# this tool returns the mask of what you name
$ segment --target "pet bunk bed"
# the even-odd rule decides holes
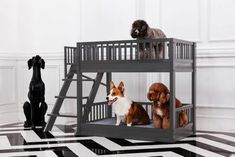
[[[64,47],[64,56],[65,76],[64,83],[60,92],[51,114],[47,114],[50,116],[44,131],[51,131],[57,117],[72,117],[77,119],[77,129],[75,133],[77,135],[89,135],[122,138],[168,142],[173,142],[194,134],[196,130],[196,121],[195,117],[196,111],[196,79],[195,59],[196,49],[196,43],[173,38],[163,38],[165,39],[142,40],[109,41],[91,42],[78,42],[76,47]],[[169,73],[170,91],[171,95],[170,100],[170,129],[160,129],[154,128],[153,124],[145,125],[136,125],[129,127],[125,125],[115,126],[115,118],[112,112],[112,108],[107,105],[107,101],[99,102],[94,102],[99,86],[104,84],[109,94],[109,84],[112,79],[112,73],[116,72],[124,72],[128,73],[133,72],[165,72]],[[175,80],[175,76],[177,72],[188,72],[191,76],[191,103],[185,104],[179,108],[175,108]],[[73,98],[77,100],[77,115],[64,115],[59,112],[64,99]],[[154,48],[157,52],[159,44],[164,44],[164,55],[160,58],[150,58],[146,59],[138,57],[140,52],[140,46],[144,51],[148,47],[151,52]],[[183,111],[187,113],[189,120],[189,124],[185,127],[180,128],[178,124],[179,118],[179,113]],[[76,81],[77,85],[77,97],[65,96],[72,81]],[[83,92],[83,81],[92,81],[93,83],[91,90],[88,97],[84,97]],[[148,113],[152,120],[152,102],[141,102],[141,104]],[[91,73],[96,73],[96,78],[94,79],[84,75],[84,73]],[[106,78],[106,83],[101,82],[104,75]],[[75,73],[77,78],[73,79]],[[86,101],[85,105],[83,99],[87,100]],[[103,97],[106,98],[106,92]]]

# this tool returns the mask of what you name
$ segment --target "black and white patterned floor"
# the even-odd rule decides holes
[[[119,139],[100,137],[78,137],[73,134],[75,126],[73,124],[64,126],[60,125],[56,125],[51,132],[44,133],[40,127],[34,130],[28,129],[24,129],[22,123],[4,124],[0,126],[0,157],[39,157],[73,157],[77,156],[82,157],[108,156],[110,157],[114,156],[123,157],[147,157],[145,156],[152,157],[178,157],[182,156],[187,157],[199,157],[203,156],[214,157],[235,157],[235,134],[221,133],[198,132],[197,135],[186,138],[174,144],[165,144],[157,142],[139,141],[124,139]]]

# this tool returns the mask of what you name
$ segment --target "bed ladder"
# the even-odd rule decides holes
[[[51,113],[46,115],[50,116],[49,117],[49,119],[44,129],[45,132],[50,131],[51,131],[57,117],[77,118],[78,119],[77,122],[80,121],[84,121],[89,118],[88,117],[91,107],[91,106],[95,99],[95,97],[98,91],[98,89],[100,85],[107,86],[107,83],[111,80],[108,73],[107,74],[107,80],[106,84],[101,82],[103,77],[104,72],[98,72],[95,79],[93,79],[89,77],[84,75],[80,75],[82,78],[82,82],[85,81],[93,81],[93,85],[91,89],[90,93],[88,97],[80,97],[78,100],[79,94],[78,92],[77,95],[78,96],[66,96],[68,90],[72,81],[78,81],[78,79],[73,79],[75,73],[77,73],[75,65],[72,65],[69,70],[68,74],[67,74],[65,79],[63,79],[64,82],[59,94],[59,96],[56,96],[57,99]],[[84,105],[84,116],[80,116],[78,112],[77,115],[72,115],[60,114],[59,112],[63,103],[64,99],[77,99],[77,107],[81,107],[81,109]],[[79,104],[83,101],[81,99],[87,99],[86,104]],[[80,127],[77,127],[76,134],[79,130],[77,129]],[[83,92],[80,89],[81,93]],[[78,73],[77,76],[79,76]],[[82,114],[81,111],[80,114]],[[80,125],[78,124],[77,124],[78,126]]]

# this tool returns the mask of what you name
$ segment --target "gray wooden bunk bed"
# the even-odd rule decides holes
[[[51,114],[47,114],[50,116],[44,131],[51,131],[57,117],[72,117],[77,119],[77,129],[75,133],[77,135],[89,135],[110,137],[119,138],[125,138],[141,140],[146,140],[166,142],[174,142],[195,133],[196,129],[196,121],[195,117],[196,111],[196,60],[195,56],[196,52],[196,43],[173,38],[164,38],[166,39],[143,40],[108,41],[94,42],[79,42],[76,47],[64,47],[64,56],[65,76],[64,83],[55,104]],[[94,102],[99,86],[101,85],[106,87],[108,94],[109,92],[109,83],[112,79],[112,73],[116,72],[124,72],[128,73],[133,72],[165,72],[169,73],[170,89],[171,94],[170,101],[170,129],[156,129],[152,124],[148,125],[135,125],[130,127],[123,125],[115,126],[115,118],[112,113],[112,109],[107,105],[107,101],[99,102]],[[188,72],[191,76],[191,103],[185,104],[179,108],[175,108],[175,98],[175,76],[177,72]],[[77,100],[77,115],[65,115],[59,112],[65,98],[73,98]],[[146,51],[147,46],[152,51],[155,47],[156,52],[160,49],[156,48],[160,45],[164,45],[162,51],[164,51],[164,55],[161,59],[157,58],[142,59],[138,57],[140,52],[140,47]],[[184,110],[188,115],[189,119],[189,124],[185,127],[182,128],[178,126],[178,114]],[[66,96],[69,87],[72,81],[77,81],[77,97]],[[91,81],[93,84],[90,92],[88,96],[83,96],[83,85],[84,81]],[[141,102],[141,103],[148,113],[152,120],[152,115],[151,110],[152,106],[152,102]],[[96,77],[94,79],[84,75],[84,73],[91,73],[96,73]],[[106,83],[102,82],[102,77],[105,77]],[[74,73],[77,76],[74,80]],[[106,98],[106,92],[103,97]],[[85,98],[86,103],[83,102]]]

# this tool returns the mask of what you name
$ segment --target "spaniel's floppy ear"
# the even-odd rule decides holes
[[[143,31],[147,30],[148,26],[149,27],[146,21],[142,20],[141,21],[141,26],[142,24],[141,31]]]
[[[170,94],[169,93],[161,92],[160,95],[159,99],[162,104],[164,104],[169,101],[170,97]]]
[[[125,88],[125,86],[123,82],[121,81],[118,87],[118,89],[123,92],[124,92]]]
[[[114,81],[110,81],[110,90],[113,90],[111,89],[116,88],[113,82]]]
[[[155,101],[155,92],[151,90],[150,90],[147,95],[147,98],[151,101]]]
[[[43,70],[45,67],[45,63],[44,59],[41,59],[39,60],[40,66]]]
[[[170,97],[170,93],[167,93],[166,96],[166,100],[169,101]]]
[[[143,25],[141,28],[141,31],[143,31],[147,29],[147,25]]]
[[[28,69],[31,69],[33,64],[33,59],[29,59],[28,62]]]

